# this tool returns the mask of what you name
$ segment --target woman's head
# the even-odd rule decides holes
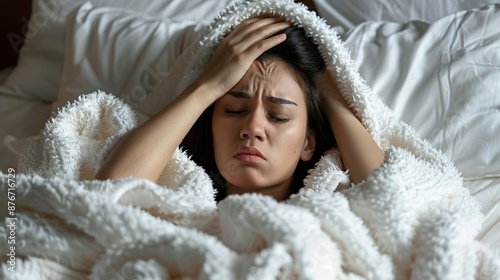
[[[260,191],[274,187],[287,189],[288,193],[296,192],[302,185],[303,180],[309,169],[313,167],[323,152],[334,145],[333,136],[321,106],[319,94],[315,84],[316,77],[325,69],[324,63],[314,44],[306,36],[304,30],[292,26],[284,31],[287,35],[286,41],[267,51],[256,60],[238,84],[227,94],[206,110],[185,138],[183,145],[193,157],[195,161],[206,169],[210,175],[221,174],[229,186],[236,186],[247,191]]]

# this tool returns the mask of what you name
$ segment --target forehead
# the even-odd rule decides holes
[[[254,61],[253,63],[239,83],[235,86],[235,90],[240,90],[251,93],[259,92],[270,95],[283,97],[296,98],[304,99],[304,92],[297,75],[289,64],[278,58],[269,58],[267,59]]]

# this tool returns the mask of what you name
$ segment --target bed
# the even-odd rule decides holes
[[[453,161],[463,176],[465,186],[479,203],[485,218],[476,240],[500,253],[500,129],[499,64],[500,34],[495,27],[500,23],[500,7],[487,1],[337,1],[315,0],[304,2],[336,29],[348,48],[356,68],[366,82],[384,101],[400,119],[412,126],[419,134]],[[216,1],[166,1],[132,2],[121,0],[90,0],[87,4],[80,0],[33,0],[26,8],[23,15],[32,15],[29,22],[17,20],[17,24],[27,23],[26,43],[19,49],[16,66],[6,59],[0,74],[0,170],[5,173],[10,168],[16,168],[22,146],[41,131],[49,118],[69,101],[75,100],[82,94],[93,92],[98,89],[122,98],[133,108],[148,116],[159,108],[154,95],[156,86],[166,79],[181,80],[175,68],[188,63],[191,45],[199,40],[200,32],[222,10],[236,1],[232,0]],[[22,36],[21,29],[14,29],[7,34]]]

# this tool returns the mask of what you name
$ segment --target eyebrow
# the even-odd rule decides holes
[[[268,96],[266,98],[267,102],[268,101],[275,104],[286,105],[293,105],[298,106],[296,103],[290,100],[278,97]],[[250,99],[251,97],[249,93],[243,92],[231,91],[227,93],[227,94],[232,96],[236,98]]]

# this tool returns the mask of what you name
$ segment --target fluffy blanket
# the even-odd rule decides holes
[[[2,279],[301,279],[500,279],[499,257],[475,240],[483,218],[476,203],[462,186],[462,180],[454,165],[426,141],[419,139],[412,128],[396,119],[393,114],[365,84],[353,67],[347,51],[333,29],[303,6],[286,0],[242,2],[224,11],[207,30],[178,88],[179,92],[200,73],[217,43],[237,24],[250,17],[267,13],[281,14],[304,28],[317,44],[330,70],[334,72],[344,97],[385,153],[385,162],[362,183],[350,186],[336,150],[329,151],[306,178],[304,189],[283,203],[266,196],[251,194],[230,196],[216,205],[211,179],[182,150],[177,150],[157,182],[134,178],[101,181],[91,179],[114,144],[140,122],[138,114],[116,97],[100,92],[83,96],[60,111],[23,151],[18,167],[0,176],[2,196],[0,213],[5,222],[0,228],[1,247]],[[340,184],[349,189],[335,192]]]

